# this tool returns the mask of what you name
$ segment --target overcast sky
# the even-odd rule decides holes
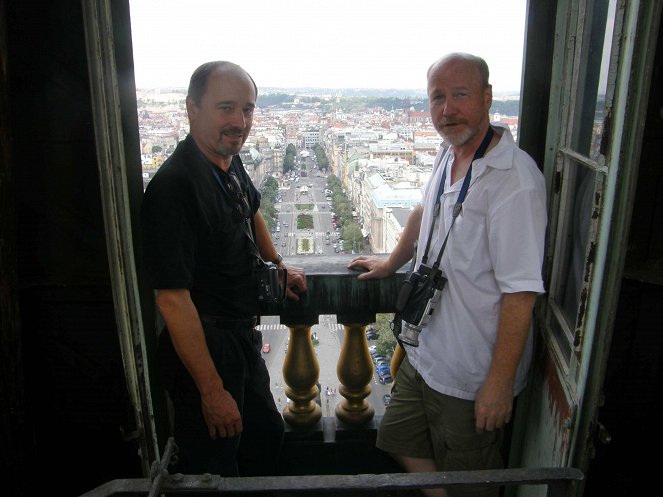
[[[468,0],[460,1],[440,0],[247,0],[235,2],[220,0],[130,0],[136,83],[138,88],[188,86],[190,75],[197,66],[210,60],[229,60],[242,66],[251,74],[259,87],[389,88],[402,89],[421,89],[426,87],[426,69],[439,57],[452,51],[463,51],[482,56],[488,63],[494,92],[519,91],[520,87],[526,0]]]

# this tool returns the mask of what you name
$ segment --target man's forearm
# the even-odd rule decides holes
[[[223,389],[223,383],[214,365],[206,343],[201,321],[195,306],[191,300],[188,290],[180,289],[176,290],[158,290],[156,300],[160,311],[164,319],[175,350],[192,377],[198,389],[203,395],[215,389]]]
[[[513,384],[518,366],[528,337],[533,308],[536,298],[536,294],[532,292],[517,292],[519,293],[504,294],[502,300],[496,341],[488,377],[488,381]]]

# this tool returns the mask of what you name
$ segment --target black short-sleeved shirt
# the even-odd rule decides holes
[[[148,275],[154,289],[188,289],[199,313],[239,318],[256,315],[258,310],[257,289],[252,276],[255,259],[254,251],[244,229],[233,218],[234,201],[227,192],[227,175],[207,160],[189,135],[163,164],[148,185],[142,201],[141,216],[144,259]],[[230,168],[237,176],[248,198],[252,213],[256,212],[260,203],[260,194],[250,180],[239,157],[234,156]]]

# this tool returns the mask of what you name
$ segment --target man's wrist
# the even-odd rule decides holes
[[[275,258],[271,262],[277,266],[278,266],[282,265],[283,261],[283,258],[281,254],[279,253],[277,253]]]

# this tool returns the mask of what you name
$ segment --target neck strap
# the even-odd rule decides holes
[[[449,235],[457,217],[461,213],[462,204],[466,197],[471,181],[472,165],[474,161],[483,157],[495,133],[490,125],[481,143],[477,149],[474,155],[464,179],[456,202],[453,207],[452,222],[448,230],[444,241],[435,263],[434,267],[439,267],[442,255],[445,249]],[[439,214],[441,207],[441,198],[444,191],[444,186],[446,182],[447,170],[450,155],[447,155],[447,160],[445,163],[441,180],[439,185],[433,212],[433,217],[426,246],[422,259],[422,263],[426,265],[428,258],[428,253],[430,248],[434,226]]]
[[[249,248],[252,254],[260,261],[262,261],[259,251],[252,232],[252,228],[250,223],[250,219],[245,219],[240,223],[243,230],[249,241]],[[220,171],[212,165],[210,165],[216,180],[226,195],[229,195],[227,188],[222,180]],[[232,168],[232,163],[227,174],[231,173]],[[241,186],[242,184],[238,176],[237,178]],[[231,202],[235,200],[230,199]]]

